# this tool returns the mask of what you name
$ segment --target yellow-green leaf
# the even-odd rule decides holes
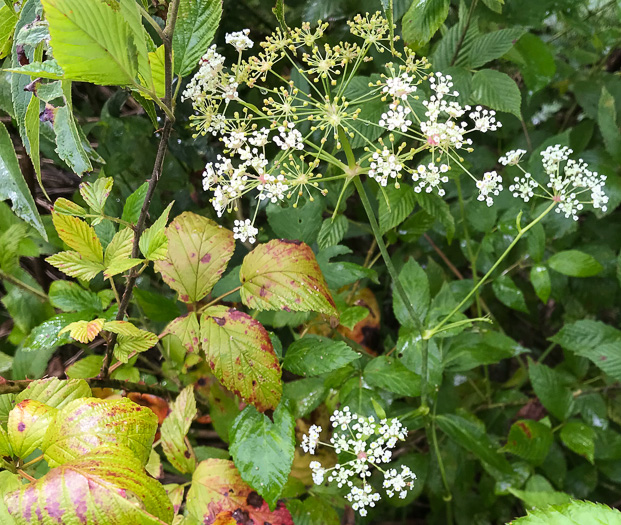
[[[0,458],[5,457],[9,457],[13,456],[13,453],[11,445],[9,441],[9,438],[7,433],[2,425],[0,425]],[[2,465],[1,461],[0,465]]]
[[[115,234],[106,249],[104,260],[104,264],[106,268],[104,272],[104,277],[108,278],[128,270],[139,264],[142,260],[131,257],[134,239],[134,232],[129,228],[124,228]]]
[[[93,210],[95,214],[99,214],[103,213],[104,207],[113,185],[113,179],[110,177],[102,177],[92,183],[86,182],[81,183],[79,187],[80,193],[89,207]]]
[[[195,312],[191,312],[184,316],[178,317],[168,324],[161,336],[172,334],[178,337],[188,352],[194,352],[198,353],[200,349],[199,334],[200,330],[198,318]]]
[[[111,400],[105,400],[94,398],[83,398],[72,401],[59,410],[53,424],[48,428],[41,447],[50,466],[55,466],[71,461],[104,445],[127,447],[144,466],[147,462],[157,427],[157,417],[150,408],[141,406],[126,398]]]
[[[72,251],[63,251],[46,258],[46,261],[69,276],[88,281],[92,279],[105,269],[103,263],[90,260],[82,257],[78,252]]]
[[[67,199],[63,198],[58,198],[54,203],[53,211],[57,214],[64,215],[69,215],[83,217],[87,214],[86,210],[81,206]]]
[[[59,332],[60,334],[69,332],[71,337],[82,343],[89,343],[93,341],[101,331],[104,325],[105,320],[102,318],[97,318],[97,319],[90,321],[81,320],[68,325]]]
[[[245,257],[240,272],[242,302],[249,307],[261,310],[312,311],[338,317],[338,312],[311,248],[301,241],[276,240],[258,246]]]
[[[86,397],[90,397],[92,394],[89,384],[82,380],[61,380],[57,378],[50,378],[32,381],[25,390],[18,394],[15,400],[18,403],[27,399],[31,399],[39,401],[51,407],[57,408],[61,408],[74,400]]]
[[[168,239],[168,252],[166,258],[156,263],[155,268],[161,273],[164,280],[169,286],[179,293],[179,299],[184,302],[191,303],[199,301],[207,295],[224,272],[235,249],[235,243],[232,232],[218,225],[214,221],[190,212],[184,212],[173,220],[165,232]]]
[[[153,347],[158,341],[158,337],[152,333],[138,328],[131,323],[126,321],[111,321],[104,324],[103,329],[110,332],[118,334],[117,343],[114,349],[114,356],[123,363],[127,363],[129,358],[130,354],[143,352]]]
[[[171,404],[171,411],[161,425],[161,438],[162,448],[169,462],[178,470],[182,473],[194,472],[196,464],[196,459],[193,450],[187,441],[186,436],[193,420],[197,413],[196,404],[194,395],[193,386],[188,386],[180,393],[175,402]]]
[[[76,251],[86,259],[93,262],[103,263],[103,249],[101,244],[94,229],[83,220],[77,217],[53,213],[52,215],[55,228],[60,238],[71,248]]]
[[[282,394],[281,369],[268,333],[260,323],[247,314],[224,306],[209,307],[203,314],[200,323],[200,336],[203,349],[214,374],[224,386],[250,403],[260,410],[275,409],[279,402]]]
[[[17,404],[10,412],[7,425],[7,429],[11,445],[14,455],[23,459],[30,455],[35,449],[39,448],[44,438],[45,434],[57,411],[58,410],[33,399],[27,399]]]
[[[140,250],[147,260],[156,261],[167,258],[168,244],[168,240],[166,236],[166,225],[171,208],[174,203],[170,203],[159,218],[155,222],[152,226],[146,229],[142,234],[139,241],[139,246]]]

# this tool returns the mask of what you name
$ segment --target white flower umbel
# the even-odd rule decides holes
[[[392,109],[387,112],[382,114],[379,123],[380,126],[390,130],[398,130],[404,132],[408,132],[408,127],[412,124],[411,120],[407,118],[411,111],[409,107],[406,107],[399,105],[394,110]]]
[[[512,150],[499,159],[503,165],[515,165],[523,172],[523,176],[516,176],[513,183],[509,188],[514,197],[523,199],[527,203],[534,195],[558,203],[554,210],[568,218],[578,219],[578,212],[583,210],[585,204],[589,204],[596,208],[606,212],[608,199],[604,192],[606,177],[590,170],[586,162],[581,159],[575,160],[570,158],[573,152],[568,146],[554,145],[545,149],[541,154],[543,167],[549,181],[543,184],[537,181],[518,164],[524,154],[524,150]]]
[[[366,516],[368,507],[374,507],[380,497],[367,482],[374,468],[378,470],[384,475],[383,485],[390,498],[397,494],[403,499],[412,487],[416,476],[408,467],[402,466],[400,471],[395,468],[383,468],[382,465],[391,462],[392,452],[399,441],[405,440],[407,431],[398,419],[383,419],[378,421],[372,416],[367,418],[353,414],[347,406],[341,410],[336,410],[330,418],[334,432],[328,443],[320,442],[321,426],[311,425],[308,434],[303,437],[301,446],[304,452],[315,454],[318,445],[330,446],[344,460],[330,468],[326,469],[317,461],[310,462],[313,480],[317,484],[323,484],[326,477],[328,482],[334,482],[339,488],[348,487],[349,491],[345,498],[352,503],[352,508],[362,516]]]
[[[279,136],[275,136],[273,140],[282,150],[287,150],[291,149],[302,150],[304,149],[304,145],[302,141],[302,134],[297,130],[292,122],[290,122],[278,127]]]
[[[231,45],[240,53],[245,50],[249,49],[253,47],[253,41],[248,37],[250,30],[245,28],[244,30],[236,32],[226,34],[225,39],[226,43]]]
[[[476,182],[476,185],[479,190],[479,194],[477,198],[480,201],[485,201],[488,207],[493,206],[493,196],[497,196],[502,189],[502,178],[494,171],[483,174],[483,179]]]
[[[373,154],[368,175],[385,188],[389,179],[399,179],[402,168],[402,165],[396,155],[385,146],[382,150]]]
[[[259,230],[254,227],[249,219],[243,220],[245,221],[237,220],[234,221],[234,226],[233,230],[234,234],[234,238],[244,242],[247,240],[253,245],[256,241],[256,236]]]
[[[445,191],[440,185],[448,182],[448,176],[443,175],[449,171],[449,166],[445,164],[437,165],[433,163],[429,163],[428,165],[420,165],[412,175],[412,180],[416,183],[414,187],[415,192],[419,193],[424,189],[427,193],[431,193],[436,188],[438,195],[443,196],[445,195]]]

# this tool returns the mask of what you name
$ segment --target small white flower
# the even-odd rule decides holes
[[[295,128],[294,124],[290,122],[285,126],[278,126],[279,136],[274,136],[273,141],[283,150],[293,149],[302,150],[304,149],[302,134]]]
[[[514,150],[511,150],[505,153],[505,155],[499,158],[499,163],[506,166],[509,165],[517,165],[521,160],[526,151],[522,149],[518,149]]]
[[[513,193],[513,197],[517,198],[521,198],[524,202],[528,202],[532,198],[534,194],[533,190],[538,187],[538,183],[533,179],[530,173],[525,173],[523,177],[516,176],[514,179],[514,184],[509,186],[509,190]]]
[[[386,93],[397,100],[406,100],[409,95],[415,92],[417,88],[414,84],[414,78],[406,73],[402,73],[401,75],[386,79],[386,84],[382,90],[383,93]]]
[[[477,198],[480,201],[485,201],[489,208],[493,205],[493,196],[497,196],[503,188],[501,183],[503,179],[495,171],[484,173],[483,179],[476,182],[476,185],[479,190],[479,194]]]
[[[397,179],[400,175],[402,169],[402,165],[394,153],[384,147],[381,152],[375,152],[372,157],[368,174],[372,178],[382,186],[385,187],[389,179]]]
[[[253,41],[248,37],[250,30],[245,28],[244,30],[236,32],[226,34],[225,39],[226,43],[231,45],[239,52],[249,49],[253,47]]]
[[[408,128],[412,123],[407,117],[411,110],[407,107],[399,106],[394,109],[392,109],[387,112],[382,114],[379,123],[379,125],[388,129],[389,130],[399,130],[403,132],[407,132]]]
[[[234,239],[237,239],[244,243],[247,239],[253,245],[256,241],[256,236],[258,233],[258,229],[254,227],[249,219],[243,220],[245,221],[237,220],[234,221],[234,226],[233,230],[234,234]]]
[[[412,180],[417,183],[414,187],[415,192],[420,193],[424,189],[427,193],[431,193],[435,188],[439,196],[444,196],[445,192],[441,185],[448,182],[448,176],[444,175],[449,169],[448,165],[442,164],[439,166],[433,163],[429,163],[428,165],[420,165],[412,175]]]
[[[301,447],[306,452],[310,453],[311,455],[315,453],[315,450],[319,441],[319,437],[322,430],[322,426],[312,425],[309,429],[308,435],[304,435]]]
[[[470,118],[474,121],[475,129],[483,133],[490,131],[495,131],[503,125],[495,119],[495,111],[484,109],[480,106],[477,106],[474,111],[469,114]]]

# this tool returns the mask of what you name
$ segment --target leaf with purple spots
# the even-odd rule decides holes
[[[279,501],[274,511],[270,511],[269,507],[262,497],[243,481],[233,462],[221,459],[207,459],[199,464],[193,475],[190,489],[187,496],[186,507],[191,517],[206,525],[237,523],[243,523],[247,525],[263,525],[267,523],[274,525],[294,525],[291,516],[283,503]]]
[[[196,459],[193,451],[186,438],[188,432],[193,420],[197,414],[196,403],[194,395],[193,387],[190,385],[183,390],[171,405],[171,411],[161,425],[161,438],[162,448],[169,462],[178,470],[182,473],[193,472],[196,465]]]
[[[30,383],[27,388],[17,395],[15,402],[18,403],[27,399],[37,400],[51,407],[60,409],[74,400],[87,397],[91,397],[92,393],[90,388],[87,382],[81,379],[62,380],[55,378],[36,380]]]
[[[169,286],[179,293],[179,298],[182,302],[193,303],[201,300],[208,294],[224,272],[235,249],[235,243],[232,232],[217,225],[214,221],[190,212],[185,212],[180,215],[167,227],[166,234],[168,241],[168,253],[166,258],[156,263],[155,268],[161,273],[164,280]]]
[[[225,387],[262,411],[276,408],[282,396],[281,369],[269,335],[264,326],[247,314],[225,306],[217,306],[206,309],[200,320],[201,333],[200,337],[204,352],[214,374]]]
[[[313,252],[309,246],[299,241],[276,240],[258,246],[245,257],[240,272],[242,302],[249,307],[261,310],[312,311],[338,317],[338,312]]]
[[[195,312],[189,312],[187,315],[178,317],[169,323],[160,336],[161,337],[170,334],[177,336],[188,352],[193,353],[198,353],[200,349],[200,345],[199,336],[200,328],[197,315]]]
[[[157,427],[157,416],[147,407],[141,406],[127,399],[104,400],[95,398],[86,398],[73,401],[59,411],[54,422],[48,429],[41,446],[48,464],[53,467],[73,460],[103,445],[120,446],[128,448],[143,465],[147,462]]]
[[[101,525],[163,525],[171,522],[173,513],[172,504],[161,484],[146,474],[141,463],[133,457],[127,449],[104,447],[51,470],[43,477],[6,495],[5,499],[9,512],[19,525],[51,524],[55,523]]]
[[[28,399],[19,403],[13,408],[9,414],[7,429],[13,453],[16,456],[23,459],[30,455],[35,449],[39,448],[43,440],[47,430],[54,418],[58,410],[35,400]]]

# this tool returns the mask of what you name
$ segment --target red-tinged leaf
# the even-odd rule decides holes
[[[154,268],[161,273],[164,280],[169,286],[179,293],[179,299],[184,302],[191,303],[199,301],[207,295],[224,272],[235,249],[235,243],[232,232],[218,225],[214,221],[190,212],[184,212],[179,216],[167,227],[166,234],[168,241],[168,253],[166,258],[156,263]]]
[[[103,249],[101,244],[94,229],[83,220],[69,215],[62,215],[54,212],[52,215],[55,228],[59,236],[68,246],[82,255],[87,260],[99,263],[103,263]]]
[[[89,397],[92,395],[91,389],[86,381],[80,379],[62,380],[55,378],[36,380],[30,383],[27,388],[20,393],[16,398],[16,403],[29,399],[36,400],[49,406],[60,409],[71,402],[77,399]]]
[[[311,248],[300,241],[273,240],[266,244],[260,245],[245,257],[240,272],[242,302],[249,307],[261,310],[313,311],[333,316],[339,316],[336,307]]]
[[[195,312],[191,312],[186,315],[179,317],[170,322],[160,336],[160,338],[168,334],[174,335],[178,337],[189,353],[198,353],[200,349],[200,343],[199,339],[200,333],[200,328],[197,316]]]
[[[88,182],[84,182],[79,185],[80,193],[89,207],[97,214],[103,213],[104,207],[113,185],[113,178],[109,177],[102,177],[92,183]]]
[[[106,525],[163,525],[172,522],[173,508],[161,484],[146,474],[141,464],[126,449],[105,447],[53,469],[40,479],[6,495],[5,499],[9,512],[19,525],[75,524]]]
[[[25,458],[31,454],[35,449],[39,448],[44,438],[45,434],[57,411],[57,409],[48,406],[36,400],[28,399],[19,403],[13,408],[9,414],[7,426],[8,434],[14,455],[20,458]]]
[[[156,395],[133,392],[131,392],[126,395],[130,400],[139,405],[150,408],[154,412],[158,419],[158,424],[161,425],[168,414],[170,410],[168,402],[162,398]]]
[[[209,307],[203,314],[200,323],[200,337],[204,352],[214,374],[224,386],[260,410],[275,409],[279,402],[282,394],[281,369],[268,333],[262,325],[247,314],[224,306]]]
[[[69,276],[88,281],[92,279],[105,269],[103,263],[89,260],[83,257],[77,251],[63,251],[46,258],[47,262]]]
[[[77,399],[64,407],[58,413],[53,424],[49,427],[41,447],[50,466],[56,466],[75,459],[103,445],[123,446],[130,449],[138,460],[144,465],[148,460],[154,436],[157,429],[157,417],[150,409],[138,405],[127,399],[104,400],[95,398]]]
[[[172,410],[161,426],[161,438],[162,448],[169,462],[178,470],[182,473],[193,472],[196,465],[196,459],[193,451],[187,442],[186,437],[193,420],[197,414],[196,403],[192,386],[187,386],[179,395],[172,405]]]
[[[510,452],[536,465],[540,464],[544,461],[550,450],[553,440],[552,430],[547,426],[542,423],[532,420],[519,420],[512,425],[507,438],[507,442],[503,450]]]
[[[79,205],[67,199],[63,198],[59,198],[54,202],[53,211],[58,214],[84,217],[87,213],[85,209]]]
[[[104,325],[105,320],[102,317],[91,321],[86,321],[84,320],[75,322],[68,325],[59,332],[59,334],[69,332],[72,338],[82,343],[89,343],[93,341],[101,331]]]
[[[239,523],[242,518],[244,525],[263,525],[267,523],[274,525],[293,525],[291,515],[282,502],[278,503],[274,512],[270,511],[266,502],[249,486],[242,480],[232,461],[217,459],[208,459],[199,464],[192,477],[192,484],[188,493],[186,505],[189,514],[201,523],[207,525]]]

